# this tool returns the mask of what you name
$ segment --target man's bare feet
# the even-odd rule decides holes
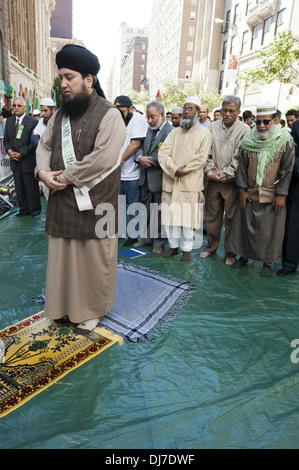
[[[235,258],[226,258],[226,265],[231,265],[235,262]]]
[[[199,256],[199,257],[204,259],[208,257],[208,255],[209,257],[211,253],[204,251],[200,253]]]

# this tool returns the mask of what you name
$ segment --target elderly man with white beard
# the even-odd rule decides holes
[[[241,153],[236,176],[236,183],[239,189],[240,197],[240,202],[235,215],[227,243],[228,249],[240,255],[240,258],[231,265],[234,268],[239,268],[247,263],[249,259],[264,262],[260,275],[265,276],[272,276],[272,263],[278,261],[281,257],[286,215],[285,204],[295,159],[295,151],[292,137],[286,129],[274,125],[274,119],[277,107],[273,104],[267,103],[257,106],[257,115],[256,128],[246,135],[241,144]]]
[[[168,258],[177,254],[180,248],[183,253],[181,261],[186,262],[191,261],[190,253],[193,247],[194,229],[199,229],[201,224],[200,204],[201,194],[204,188],[204,169],[210,151],[212,140],[211,133],[198,123],[198,118],[200,103],[197,97],[187,97],[183,109],[183,114],[179,128],[174,129],[168,136],[159,151],[159,163],[163,170],[162,197],[162,222],[168,237],[169,248],[161,257]]]

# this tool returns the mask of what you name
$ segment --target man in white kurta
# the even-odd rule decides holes
[[[163,170],[162,203],[162,224],[165,228],[170,249],[161,256],[168,258],[178,253],[179,248],[183,253],[181,260],[187,262],[191,260],[190,253],[193,247],[194,229],[199,229],[201,224],[200,204],[202,192],[204,188],[204,169],[211,147],[212,138],[210,132],[198,123],[198,116],[200,105],[198,98],[194,97],[188,97],[184,104],[182,120],[179,128],[175,129],[169,134],[159,152],[159,163]]]

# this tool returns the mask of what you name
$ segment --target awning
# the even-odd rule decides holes
[[[7,82],[0,80],[0,94],[4,94],[7,98],[14,98],[12,97],[16,95],[16,93],[13,87]]]

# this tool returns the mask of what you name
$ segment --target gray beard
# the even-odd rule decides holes
[[[180,127],[183,129],[187,129],[188,130],[192,128],[192,127],[198,123],[198,116],[196,116],[192,119],[181,119],[180,123]]]
[[[258,132],[256,128],[255,129],[255,134],[256,138],[258,138],[260,140],[264,141],[268,139],[273,133],[273,125],[269,132],[268,131],[264,133],[262,133]]]

